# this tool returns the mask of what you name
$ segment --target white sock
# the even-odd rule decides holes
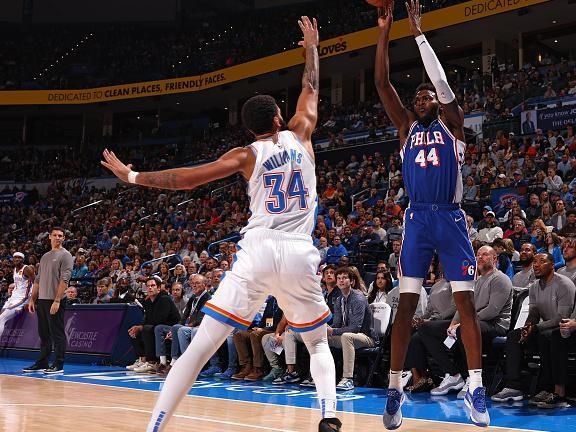
[[[177,406],[195,382],[199,372],[221,345],[232,330],[231,326],[224,324],[207,315],[203,319],[199,328],[189,347],[182,355],[179,360],[172,368],[166,379],[153,411],[152,417],[147,428],[147,432],[161,432],[173,414]]]
[[[481,387],[483,387],[482,380],[482,369],[475,369],[473,370],[469,370],[469,392],[472,394],[476,388]]]
[[[172,359],[170,365],[173,366],[174,366],[176,362],[178,359],[178,357],[172,357]]]
[[[403,371],[394,371],[390,370],[389,375],[389,384],[388,388],[393,389],[395,389],[401,392],[403,392],[402,384],[401,380]]]
[[[315,384],[318,397],[320,404],[322,418],[336,418],[336,388],[335,383],[336,377],[334,360],[329,348],[327,338],[327,326],[323,325],[311,331],[301,333],[302,338],[310,354],[310,372]]]
[[[165,356],[160,356],[160,364],[165,365],[167,364],[167,357]]]

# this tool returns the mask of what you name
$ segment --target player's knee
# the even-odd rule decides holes
[[[419,296],[422,288],[423,278],[417,278],[402,276],[399,280],[399,290],[400,294],[416,294]]]

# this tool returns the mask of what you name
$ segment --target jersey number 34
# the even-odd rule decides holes
[[[300,210],[304,210],[308,208],[306,198],[309,194],[303,183],[302,174],[301,170],[293,170],[290,176],[287,186],[283,185],[285,176],[283,172],[277,173],[267,173],[263,175],[263,181],[264,185],[269,191],[269,196],[265,203],[267,211],[273,214],[277,214],[285,212],[287,208],[289,199],[298,199],[299,206]]]

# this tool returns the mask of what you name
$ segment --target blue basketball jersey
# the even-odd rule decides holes
[[[465,143],[456,139],[443,122],[437,117],[427,128],[416,121],[411,125],[406,142],[401,152],[403,164],[402,171],[405,189],[412,203],[434,203],[439,204],[460,203],[463,192],[463,186],[461,174],[461,166],[464,159]]]

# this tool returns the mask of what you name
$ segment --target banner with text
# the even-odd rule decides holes
[[[105,102],[145,97],[183,93],[196,92],[298,65],[304,63],[303,49],[294,49],[203,75],[80,90],[34,90],[0,91],[0,105],[82,104]],[[426,13],[423,17],[423,30],[429,31],[467,22],[533,5],[547,2],[552,0],[475,0]],[[320,58],[326,58],[376,45],[378,39],[379,29],[374,27],[321,42],[319,49]],[[411,35],[407,18],[395,23],[391,31],[391,41]]]
[[[521,115],[522,121],[522,129],[523,133],[534,133],[535,129],[550,130],[560,130],[564,129],[571,124],[576,124],[576,105],[568,105],[568,106],[545,109],[537,110],[523,111]]]
[[[75,311],[71,309],[65,311],[65,333],[67,341],[67,353],[85,353],[108,354],[112,352],[121,325],[125,314],[125,309],[104,310],[95,308],[94,310],[84,309]],[[36,314],[30,314],[24,310],[15,317],[9,321],[0,337],[0,348],[4,349],[8,348],[39,349],[40,345],[40,340],[38,335],[37,320]]]

